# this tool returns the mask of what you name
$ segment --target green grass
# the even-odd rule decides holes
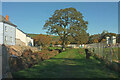
[[[50,37],[55,41],[59,41],[59,38],[61,37],[52,35]],[[35,36],[40,35],[38,34],[31,34],[29,33],[27,34],[33,38]],[[45,35],[44,33],[43,35]]]
[[[111,70],[105,67],[104,63],[102,63],[94,58],[92,56],[90,60],[85,59],[85,56],[84,49],[70,49],[66,51],[61,53],[58,55],[48,60],[46,60],[37,65],[36,65],[31,68],[17,72],[13,73],[13,78],[117,78],[119,77],[117,72]],[[82,53],[84,54],[79,54]]]
[[[35,36],[40,35],[38,34],[27,34],[33,38]]]

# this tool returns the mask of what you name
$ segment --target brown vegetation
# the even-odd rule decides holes
[[[19,51],[18,49],[15,50],[12,46],[7,49],[10,55],[9,59],[9,63],[11,71],[11,72],[15,72],[23,69],[29,68],[36,64],[40,63],[42,61],[50,58],[58,54],[59,52],[56,50],[48,51],[50,50],[45,50],[33,52],[31,49],[24,49],[23,51]],[[20,53],[20,55],[17,54]]]

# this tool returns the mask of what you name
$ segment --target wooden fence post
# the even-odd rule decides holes
[[[111,42],[110,44],[110,61],[112,64],[112,58],[111,47]]]

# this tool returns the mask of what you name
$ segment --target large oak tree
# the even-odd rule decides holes
[[[67,44],[68,38],[69,37],[71,36],[73,40],[74,39],[80,43],[80,42],[84,42],[84,39],[85,41],[87,37],[85,37],[89,34],[86,33],[87,27],[88,22],[86,21],[84,21],[82,13],[81,13],[74,8],[66,8],[64,9],[56,10],[52,16],[47,20],[43,28],[46,29],[48,29],[47,33],[51,34],[55,34],[59,35],[61,40],[62,40],[62,49],[66,48],[65,47],[66,42]]]

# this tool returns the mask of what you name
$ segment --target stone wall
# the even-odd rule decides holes
[[[9,59],[8,61],[9,57],[8,50],[6,49],[8,49],[5,45],[1,45],[2,56],[0,56],[2,60],[0,60],[2,62],[1,65],[1,71],[0,71],[2,75],[2,78],[12,78],[12,77],[9,66]]]
[[[3,78],[12,78],[10,66],[11,64],[10,63],[10,59],[11,55],[17,56],[21,56],[25,50],[33,50],[31,51],[35,52],[40,50],[35,47],[23,46],[13,45],[15,46],[1,45],[0,46],[0,79]],[[13,57],[12,59],[14,59]],[[19,60],[18,58],[17,60]]]
[[[7,46],[9,49],[9,54],[13,53],[12,54],[12,55],[19,56],[23,55],[22,54],[25,50],[29,50],[29,48],[32,52],[36,52],[40,50],[39,49],[35,47],[25,46],[17,45],[13,45],[15,46]]]
[[[7,77],[7,73],[11,70],[9,70],[9,65],[8,61],[9,55],[7,52],[7,50],[6,46],[3,45],[2,48],[2,54],[3,52],[2,57],[2,70],[3,78],[6,78]]]
[[[42,61],[50,58],[58,54],[60,52],[56,50],[45,50],[39,51],[39,49],[35,47],[25,46],[21,46],[13,45],[15,46],[2,45],[1,48],[2,46],[1,51],[1,55],[3,56],[0,56],[1,57],[3,58],[0,58],[2,62],[1,63],[2,66],[0,68],[1,71],[0,72],[3,72],[1,73],[0,73],[2,78],[12,78],[12,77],[11,73],[21,70],[29,68],[36,64],[40,63]]]
[[[1,80],[2,76],[2,45],[0,45],[0,80]]]

